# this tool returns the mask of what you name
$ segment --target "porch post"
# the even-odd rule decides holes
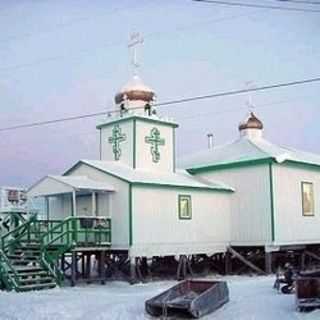
[[[76,199],[76,192],[77,191],[73,190],[72,195],[72,203],[73,205],[72,210],[73,208],[72,212],[72,216],[77,216],[77,212]]]
[[[50,212],[49,197],[47,196],[44,197],[45,201],[46,219],[49,220],[50,215],[49,210]]]
[[[96,206],[97,208],[96,203],[96,192],[94,191],[92,191],[92,214],[93,216],[97,216],[97,213]]]

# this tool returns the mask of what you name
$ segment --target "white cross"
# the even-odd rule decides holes
[[[131,60],[131,63],[133,67],[134,73],[136,76],[138,68],[141,65],[138,63],[137,56],[137,46],[141,44],[143,44],[144,40],[140,33],[136,32],[130,35],[128,46],[129,49],[132,49],[133,52]]]
[[[254,105],[252,101],[252,94],[250,90],[248,93],[247,91],[247,99],[246,104],[248,108],[249,112],[252,112],[255,106]],[[252,81],[248,81],[244,84],[246,84],[246,89],[249,90],[254,88],[254,82]]]

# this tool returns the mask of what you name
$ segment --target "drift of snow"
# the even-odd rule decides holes
[[[148,299],[177,283],[173,281],[162,281],[136,285],[132,286],[123,282],[109,282],[105,285],[90,285],[24,293],[0,292],[0,320],[76,320],[80,319],[97,320],[153,319],[145,313],[144,302]],[[308,313],[300,313],[295,310],[295,295],[281,295],[272,288],[274,277],[224,277],[219,279],[228,281],[231,301],[215,312],[202,318],[204,320],[309,320],[320,320],[320,310]]]

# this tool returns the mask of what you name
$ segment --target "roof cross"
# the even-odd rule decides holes
[[[153,162],[157,163],[160,159],[160,155],[159,146],[161,146],[165,145],[165,139],[161,138],[160,136],[160,132],[157,128],[153,128],[151,131],[150,136],[145,137],[145,142],[149,144],[151,144],[151,149],[150,147]]]
[[[144,41],[144,40],[140,33],[139,32],[135,32],[130,35],[129,43],[128,44],[128,48],[132,50],[132,53],[131,64],[133,67],[133,71],[134,75],[137,75],[138,68],[140,67],[137,56],[138,45],[142,45]]]
[[[113,145],[112,148],[114,155],[115,160],[119,160],[121,156],[121,152],[120,143],[125,141],[126,139],[126,134],[122,133],[121,131],[122,131],[119,125],[115,125],[112,130],[112,136],[108,138],[109,143]]]

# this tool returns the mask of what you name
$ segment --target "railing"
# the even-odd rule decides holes
[[[18,288],[18,282],[19,284],[18,276],[16,271],[12,266],[10,262],[5,254],[1,249],[0,251],[0,278],[6,286],[6,288],[11,289]]]
[[[69,217],[64,220],[36,220],[36,216],[32,216],[28,221],[1,237],[1,244],[2,254],[0,257],[0,265],[8,265],[8,268],[12,266],[4,253],[12,251],[21,243],[33,243],[39,245],[41,252],[41,264],[55,277],[56,281],[60,284],[64,274],[58,268],[57,264],[61,255],[77,246],[87,247],[94,246],[111,246],[111,218],[87,217]],[[14,271],[13,267],[10,271]]]
[[[82,217],[69,217],[57,224],[46,233],[42,235],[40,242],[45,246],[78,246],[109,246],[111,243],[111,218]]]
[[[1,249],[5,252],[10,248],[14,248],[14,247],[22,238],[26,239],[31,240],[31,230],[30,226],[36,221],[36,216],[34,215],[35,216],[31,216],[29,220],[16,228],[10,231],[3,236],[1,238]]]

